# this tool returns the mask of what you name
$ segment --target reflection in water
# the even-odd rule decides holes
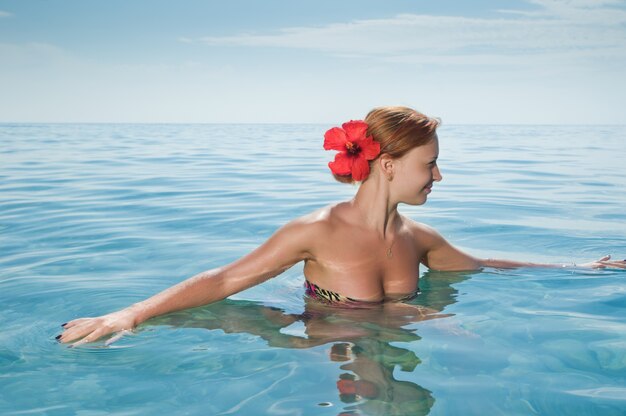
[[[439,272],[427,271],[420,282],[422,294],[408,303],[393,302],[359,308],[344,308],[322,304],[308,297],[304,299],[305,312],[298,314],[286,313],[280,308],[265,306],[256,302],[229,299],[204,307],[175,313],[152,319],[147,324],[161,324],[185,327],[220,329],[227,333],[249,333],[263,338],[270,346],[282,348],[308,348],[331,343],[329,359],[336,362],[346,362],[340,367],[344,372],[338,376],[337,385],[340,400],[346,404],[340,415],[427,415],[435,402],[432,392],[413,382],[396,380],[393,374],[396,365],[403,372],[412,372],[421,361],[413,351],[395,346],[389,343],[418,341],[420,337],[407,325],[425,320],[444,318],[451,315],[441,313],[445,307],[455,302],[457,290],[450,286],[471,276],[470,272]],[[296,323],[305,325],[302,336],[288,334],[284,329]]]

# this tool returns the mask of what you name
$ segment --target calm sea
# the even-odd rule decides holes
[[[255,248],[285,222],[328,204],[351,198],[357,188],[333,181],[326,165],[335,153],[322,150],[323,125],[154,125],[90,124],[0,124],[0,413],[60,415],[231,414],[256,415],[444,415],[466,414],[547,415],[622,415],[626,413],[626,271],[521,268],[462,273],[436,273],[421,267],[421,296],[396,311],[311,311],[304,299],[302,263],[267,282],[218,303],[153,319],[109,347],[102,342],[73,349],[54,341],[62,323],[77,317],[100,315],[135,303],[196,273],[231,262]],[[626,126],[461,126],[443,125],[439,131],[443,182],[436,183],[424,206],[400,206],[401,213],[437,228],[450,242],[477,256],[541,262],[585,262],[610,253],[616,259],[626,258]]]

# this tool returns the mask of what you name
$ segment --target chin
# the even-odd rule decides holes
[[[401,201],[409,205],[414,206],[422,205],[426,203],[427,202],[427,198],[424,196],[419,199],[407,201]]]

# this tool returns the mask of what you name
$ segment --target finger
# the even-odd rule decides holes
[[[89,320],[93,318],[88,317],[86,318],[81,318],[69,321],[61,326],[65,328],[66,329],[68,329],[73,327],[79,324]]]
[[[609,253],[608,255],[606,255],[599,260],[600,261],[605,261],[610,259],[611,257]]]
[[[86,331],[67,333],[60,334],[60,336],[57,336],[57,340],[61,343],[67,343],[81,338],[87,334],[89,334],[90,330],[86,330]]]
[[[77,342],[69,346],[72,348],[85,344],[85,343],[94,342],[101,338],[104,334],[102,329],[97,329]]]
[[[626,262],[622,261],[602,261],[599,263],[603,264],[617,267],[621,267],[626,266]]]
[[[84,344],[92,341],[87,337],[86,337],[82,339],[81,340],[74,343],[68,346],[71,348],[74,348]]]
[[[124,329],[106,341],[105,342],[105,346],[107,346],[117,341],[123,337],[125,335],[129,333],[131,333],[131,331],[127,330]]]
[[[60,342],[65,343],[70,342],[74,340],[79,339],[92,332],[96,329],[97,323],[92,321],[90,322],[85,322],[70,329],[62,333],[59,339]]]
[[[612,265],[603,266],[604,269],[610,269],[617,270],[626,269],[626,266],[624,266],[612,264]]]

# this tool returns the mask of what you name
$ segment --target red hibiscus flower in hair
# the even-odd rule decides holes
[[[367,125],[364,121],[358,120],[352,120],[342,124],[342,128],[334,127],[328,130],[324,136],[324,150],[338,150],[339,152],[335,157],[334,161],[329,162],[328,166],[334,174],[341,175],[351,175],[355,181],[363,181],[369,174],[370,170],[368,161],[377,157],[380,152],[380,143],[376,141],[370,136],[366,136],[367,129]]]

